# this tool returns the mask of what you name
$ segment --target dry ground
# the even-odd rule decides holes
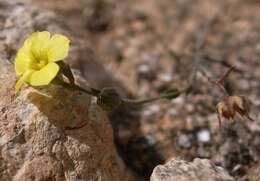
[[[232,124],[226,121],[226,128],[219,129],[215,110],[215,106],[222,96],[220,91],[213,85],[208,82],[206,77],[198,72],[192,91],[188,96],[182,96],[172,101],[164,101],[149,105],[141,111],[137,111],[122,109],[114,111],[110,115],[115,132],[115,140],[120,154],[130,168],[147,179],[155,165],[162,163],[172,157],[181,157],[187,160],[191,160],[196,157],[210,158],[215,164],[223,166],[238,180],[260,180],[260,81],[260,2],[256,0],[214,0],[125,0],[121,1],[111,0],[82,1],[76,0],[62,0],[50,1],[34,0],[33,3],[44,8],[54,10],[58,15],[64,26],[71,30],[73,36],[83,41],[84,46],[90,48],[98,59],[94,60],[90,57],[91,53],[83,52],[78,62],[71,63],[80,69],[93,85],[99,87],[112,85],[117,87],[124,96],[141,97],[157,95],[172,87],[184,87],[197,62],[212,79],[216,79],[232,65],[236,65],[237,69],[226,81],[225,85],[231,95],[245,95],[252,105],[251,114],[255,121],[251,122],[237,117]]]

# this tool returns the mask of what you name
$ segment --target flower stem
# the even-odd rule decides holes
[[[123,98],[122,101],[124,104],[132,106],[141,106],[145,104],[157,101],[163,99],[172,99],[176,98],[180,95],[185,92],[185,90],[183,91],[173,90],[159,96],[145,99],[136,100],[132,100]]]
[[[84,89],[86,88],[81,87],[78,85],[73,83],[69,83],[61,79],[56,79],[56,83],[63,86],[63,87],[75,90],[78,90],[87,94],[90,95],[97,97],[99,95],[100,91],[94,88],[88,88],[91,90]]]
[[[163,99],[172,99],[177,97],[182,93],[186,91],[186,89],[185,88],[182,92],[176,89],[174,89],[156,97],[146,98],[148,99],[133,100],[125,98],[121,98],[118,93],[114,90],[114,94],[110,94],[108,93],[112,90],[109,91],[105,89],[100,90],[90,87],[87,88],[89,89],[86,89],[74,83],[65,81],[61,78],[57,78],[55,82],[57,84],[69,89],[76,90],[83,92],[87,94],[98,98],[98,102],[102,102],[102,105],[106,107],[111,107],[113,108],[117,106],[115,105],[110,105],[116,102],[120,103],[117,105],[121,104],[128,106],[140,106]],[[119,96],[115,96],[115,94],[117,95]]]

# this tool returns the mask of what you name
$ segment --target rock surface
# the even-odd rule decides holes
[[[157,166],[154,170],[151,177],[151,181],[232,181],[234,180],[223,168],[213,165],[209,160],[196,158],[191,162],[183,161],[185,160],[175,159],[171,160],[165,164]]]
[[[112,129],[106,116],[102,110],[92,101],[90,97],[78,92],[72,92],[57,86],[52,86],[38,90],[31,88],[25,88],[19,93],[15,94],[14,87],[16,81],[11,64],[7,63],[3,60],[0,60],[0,144],[0,180],[94,180],[120,180],[122,172],[120,169],[120,160],[118,159],[113,140]]]
[[[118,156],[113,141],[113,132],[106,115],[96,104],[92,98],[81,93],[69,91],[57,86],[48,86],[48,88],[41,88],[37,90],[26,86],[20,93],[15,93],[14,87],[16,80],[12,63],[16,51],[23,41],[31,32],[39,30],[48,30],[54,33],[60,33],[68,35],[68,32],[60,27],[55,19],[55,15],[51,12],[40,11],[36,8],[18,0],[4,0],[0,2],[0,69],[0,180],[28,181],[33,180],[65,180],[112,181],[121,180],[122,177],[126,178],[124,170],[124,165]],[[76,48],[74,44],[72,47],[72,53],[76,54]]]

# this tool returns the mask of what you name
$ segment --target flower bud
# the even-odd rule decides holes
[[[105,110],[108,111],[110,111],[118,107],[121,103],[121,98],[117,91],[113,88],[103,88],[101,91],[101,92],[98,97],[97,104]]]

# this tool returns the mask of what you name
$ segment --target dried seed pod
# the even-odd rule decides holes
[[[226,96],[217,104],[216,109],[216,110],[218,114],[219,123],[221,126],[221,118],[229,119],[233,119],[237,113],[243,117],[245,117],[252,121],[254,120],[249,116],[250,109],[249,102],[242,96]]]
[[[244,97],[240,96],[230,96],[229,99],[230,104],[234,110],[240,114],[242,116],[246,116],[244,115],[249,114],[249,110],[250,111],[248,102]]]
[[[235,112],[234,109],[233,110],[231,106],[230,108],[229,102],[225,100],[220,101],[217,105],[217,112],[223,117],[227,119],[231,119],[235,116]]]
[[[229,119],[233,119],[233,118],[235,115],[235,113],[233,109],[230,109],[230,108],[227,97],[224,97],[223,100],[222,100],[218,103],[216,107],[216,111],[218,115],[219,125],[221,127],[222,118],[225,118],[229,120]]]

